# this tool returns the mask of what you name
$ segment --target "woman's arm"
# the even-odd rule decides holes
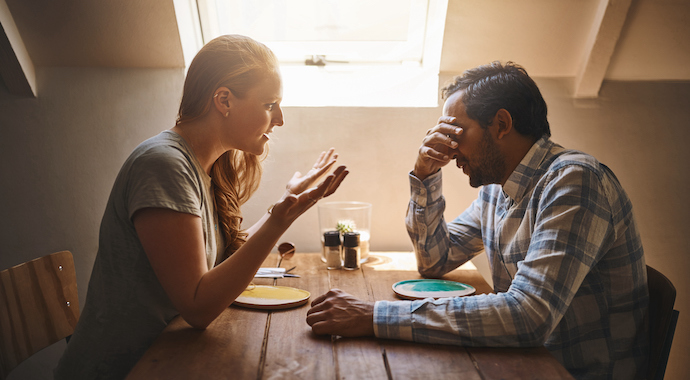
[[[150,208],[143,209],[134,214],[133,220],[137,233],[157,277],[176,308],[184,319],[192,326],[198,328],[205,328],[226,308],[233,302],[252,280],[254,275],[281,236],[294,220],[317,202],[321,198],[334,192],[348,173],[342,165],[317,186],[296,194],[287,194],[273,207],[270,215],[264,216],[263,221],[254,231],[251,237],[229,258],[214,268],[208,271],[205,256],[205,246],[200,218],[194,215],[176,212],[168,209]]]

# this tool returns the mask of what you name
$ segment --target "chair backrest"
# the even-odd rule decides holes
[[[647,266],[647,272],[650,302],[649,306],[650,336],[650,359],[647,379],[663,379],[679,312],[674,310],[674,306],[676,295],[676,289],[668,278],[650,266]]]
[[[0,272],[0,379],[6,378],[10,372],[22,362],[40,350],[72,334],[79,317],[79,304],[75,269],[72,254],[68,251],[62,251],[30,261]]]

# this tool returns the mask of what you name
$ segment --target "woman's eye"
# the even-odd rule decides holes
[[[266,105],[267,110],[272,111],[274,109],[275,105],[275,103],[271,103]]]

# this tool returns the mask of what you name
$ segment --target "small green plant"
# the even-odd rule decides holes
[[[336,226],[336,230],[340,232],[342,234],[349,232],[354,232],[356,227],[355,222],[351,220],[342,220],[338,222]]]

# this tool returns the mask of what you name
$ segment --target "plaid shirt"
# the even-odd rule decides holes
[[[649,341],[647,316],[648,294],[643,248],[632,213],[631,202],[610,169],[584,153],[565,149],[544,136],[533,146],[503,186],[493,185],[484,186],[471,206],[451,223],[445,223],[443,213],[445,208],[440,171],[421,182],[410,174],[412,195],[406,219],[407,228],[414,245],[420,273],[426,277],[440,277],[485,250],[491,267],[495,294],[417,301],[378,301],[375,306],[374,325],[376,337],[467,346],[524,347],[544,345],[576,378],[608,378],[623,379],[642,378],[646,373]]]

